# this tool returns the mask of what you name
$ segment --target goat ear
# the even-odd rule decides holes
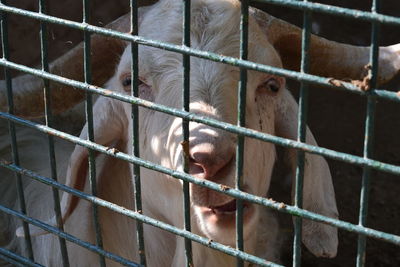
[[[303,192],[303,208],[307,210],[333,218],[338,218],[338,214],[332,180],[328,164],[324,158],[317,155],[306,153]],[[319,257],[334,257],[337,252],[338,239],[337,234],[337,229],[328,225],[304,219],[303,218],[302,235],[302,241],[313,254]],[[277,135],[286,138],[296,140],[297,134],[297,126],[298,106],[295,100],[288,90],[284,89],[277,105],[275,126]],[[294,180],[296,169],[296,150],[292,149],[286,149],[285,154],[290,171]],[[307,135],[306,139],[308,144],[317,145],[317,144],[311,132],[307,127]],[[294,191],[292,185],[292,197]]]
[[[124,119],[124,113],[122,105],[120,102],[107,98],[100,98],[94,106],[93,111],[94,116],[93,120],[93,124],[95,136],[95,142],[101,145],[108,146],[122,139],[123,135],[123,126],[127,123]],[[83,191],[85,187],[88,170],[88,156],[89,154],[87,148],[77,145],[74,150],[70,158],[65,184],[70,187],[78,190]],[[64,192],[61,201],[61,208],[62,220],[65,224],[66,221],[76,208],[79,202],[80,198]],[[30,232],[31,236],[36,236],[49,233],[40,228],[30,225]],[[80,139],[87,139],[88,135],[88,128],[86,123],[80,135]],[[56,226],[57,222],[55,216],[45,223]],[[16,232],[16,236],[25,236],[22,227],[19,227]]]

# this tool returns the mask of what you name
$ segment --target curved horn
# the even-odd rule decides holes
[[[332,77],[338,79],[345,79],[362,80],[365,75],[365,68],[369,62],[369,54],[370,48],[339,43],[315,35],[311,35],[310,49],[309,53],[310,59],[310,73],[326,77]],[[252,8],[251,13],[259,25],[265,32],[269,40],[279,53],[282,59],[284,67],[293,70],[299,70],[301,57],[301,46],[302,30],[295,26],[282,20],[276,18],[258,9]],[[380,47],[379,68],[377,83],[381,84],[390,80],[399,72],[400,66],[400,44],[386,47]]]
[[[92,66],[92,84],[98,85],[102,85],[111,77],[115,70],[115,67],[127,43],[115,38],[93,35],[91,42]],[[40,117],[44,115],[43,86],[43,79],[30,75],[23,75],[13,79],[12,83],[14,99],[14,114],[21,117],[30,118]],[[50,64],[50,72],[70,79],[83,81],[83,42]],[[83,100],[85,95],[82,90],[78,90],[66,85],[53,82],[49,82],[52,90],[51,98],[52,108],[54,114],[60,113],[72,107]],[[128,32],[130,29],[130,15],[129,13],[112,22],[105,27],[122,32]],[[5,81],[0,81],[0,111],[7,111],[6,90]],[[149,8],[146,7],[138,8],[139,16],[139,24],[144,14]]]

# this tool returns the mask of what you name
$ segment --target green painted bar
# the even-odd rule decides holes
[[[243,68],[240,68],[240,79],[238,89],[237,125],[244,128],[246,124],[245,116],[246,118],[246,106],[247,84],[247,69]],[[240,37],[240,59],[247,60],[248,56],[248,31],[249,9],[248,0],[243,0],[241,3]],[[236,156],[235,185],[236,190],[241,190],[243,183],[244,148],[245,137],[241,135],[237,135]],[[244,252],[243,225],[243,200],[237,198],[236,203],[236,249]],[[244,264],[243,260],[237,259],[236,267],[242,267]]]
[[[137,1],[131,0],[131,32],[127,34],[89,25],[89,0],[83,0],[84,12],[83,24],[45,15],[44,0],[40,0],[40,13],[32,12],[7,6],[4,0],[0,0],[3,54],[0,65],[4,67],[8,94],[9,114],[0,111],[0,118],[8,120],[12,142],[14,163],[0,162],[0,167],[8,168],[16,173],[21,213],[0,205],[0,211],[22,219],[28,248],[29,260],[17,255],[8,254],[0,248],[0,257],[17,264],[25,260],[28,266],[34,266],[32,250],[27,222],[59,236],[64,266],[68,266],[68,256],[65,244],[65,239],[87,248],[99,254],[101,267],[106,265],[104,256],[128,266],[140,266],[102,249],[101,230],[98,222],[97,205],[102,206],[137,220],[137,230],[140,260],[142,265],[146,264],[144,249],[143,223],[149,224],[185,238],[186,266],[193,266],[191,242],[194,241],[209,247],[237,257],[237,266],[243,266],[244,260],[262,266],[279,266],[244,252],[243,233],[243,200],[258,204],[296,216],[295,221],[295,236],[293,246],[293,266],[301,266],[301,222],[302,218],[318,221],[358,234],[357,267],[365,266],[366,237],[376,238],[400,246],[400,236],[379,231],[365,227],[367,215],[370,174],[373,169],[400,175],[400,166],[388,164],[371,159],[373,152],[372,146],[374,134],[375,106],[377,98],[387,99],[400,103],[400,95],[395,92],[372,89],[365,92],[347,82],[338,87],[329,83],[329,79],[308,74],[308,53],[311,19],[311,11],[368,21],[372,23],[371,51],[372,74],[371,87],[376,88],[376,77],[378,65],[379,23],[400,25],[400,18],[378,14],[379,0],[373,0],[371,12],[360,11],[304,1],[282,0],[255,0],[249,2],[260,2],[289,7],[304,11],[301,72],[290,71],[247,61],[247,45],[248,1],[242,0],[241,33],[241,50],[239,59],[190,48],[190,0],[183,0],[183,35],[182,46],[147,39],[137,36]],[[237,134],[238,140],[236,155],[236,177],[235,188],[221,189],[219,184],[189,176],[189,155],[184,153],[184,165],[183,172],[178,172],[139,158],[138,111],[139,106],[182,118],[183,136],[182,146],[189,146],[189,121],[202,123]],[[325,86],[334,89],[340,89],[366,96],[368,101],[364,144],[364,156],[360,157],[305,144],[306,132],[308,83]],[[360,203],[359,226],[313,213],[302,209],[302,194],[305,152],[320,155],[364,167]],[[300,81],[301,87],[299,103],[298,132],[298,141],[285,139],[245,128],[245,109],[247,70],[256,70]],[[243,154],[245,137],[255,138],[282,146],[296,148],[298,152],[294,206],[287,205],[239,191],[243,177]],[[240,67],[240,80],[238,92],[238,122],[237,126],[189,113],[190,93],[190,56],[193,56]],[[25,215],[24,198],[21,179],[21,175],[28,176],[52,187],[55,203],[59,202],[58,189],[75,195],[92,203],[96,234],[97,246],[92,245],[63,232],[59,204],[54,206],[60,230]],[[140,99],[138,93],[138,44],[181,53],[183,57],[183,71],[182,110],[170,108]],[[190,232],[190,205],[189,186],[190,182],[237,198],[236,228],[237,250],[199,236]],[[90,36],[92,32],[132,42],[132,96],[126,96],[91,85],[90,58]],[[140,166],[166,174],[183,181],[184,209],[184,231],[141,214]],[[120,100],[132,104],[133,132],[133,156],[118,152],[110,152],[108,148],[94,143],[92,100],[92,93]],[[84,31],[85,84],[48,73],[46,23],[59,24]],[[135,212],[96,197],[96,175],[94,155],[96,151],[133,163],[135,186]],[[50,90],[48,86],[49,80],[60,82],[83,90],[87,93],[86,108],[89,140],[84,140],[51,128]],[[7,26],[4,11],[40,20],[41,24],[42,70],[38,70],[8,61]],[[53,136],[59,137],[85,147],[89,150],[89,165],[92,195],[69,188],[57,182]],[[44,79],[46,110],[46,126],[42,125],[13,116],[13,107],[11,81],[8,68],[15,69],[35,75]],[[52,179],[41,176],[19,166],[14,123],[22,124],[49,135],[50,162],[52,169]]]
[[[370,95],[367,99],[367,106],[365,128],[364,149],[363,154],[364,158],[369,158],[373,157],[374,132],[375,122],[376,97]],[[376,87],[376,83],[379,64],[378,57],[379,59],[379,46],[380,24],[376,22],[372,22],[371,39],[371,51],[370,55],[371,73],[371,79],[370,83],[372,87]],[[365,226],[367,222],[369,196],[370,190],[371,170],[368,166],[363,168],[362,185],[360,199],[359,225]],[[358,239],[356,267],[364,267],[366,262],[366,236],[359,236]],[[379,12],[380,2],[379,0],[373,0],[371,10],[373,14]]]
[[[189,113],[190,107],[190,55],[182,55],[183,76],[182,87],[182,110]],[[183,32],[182,41],[182,45],[189,48],[191,45],[190,31],[191,27],[191,0],[182,0],[182,26]],[[189,153],[189,137],[190,133],[189,126],[189,120],[182,118],[182,129],[183,135],[181,144],[183,153],[182,154],[183,170],[185,173],[189,173],[189,164],[190,160]],[[184,226],[184,230],[191,232],[190,192],[190,186],[188,182],[184,180],[183,185],[183,204]],[[192,243],[190,239],[185,238],[185,247],[186,267],[193,267],[192,248]]]
[[[49,71],[48,56],[48,37],[47,26],[45,22],[41,22],[40,25],[41,58],[41,66],[43,71]],[[52,114],[51,105],[51,93],[49,84],[49,80],[45,79],[43,80],[44,88],[45,116],[46,126],[52,127],[53,118]],[[48,135],[49,152],[51,171],[51,177],[56,181],[58,180],[56,160],[55,154],[54,139],[52,135]],[[52,189],[54,204],[54,210],[57,222],[57,227],[63,230],[63,225],[61,213],[59,193],[57,189],[53,188]],[[64,267],[68,267],[69,265],[68,253],[65,240],[59,237],[59,241],[62,259],[62,263]],[[39,13],[46,13],[47,7],[46,0],[39,0]]]
[[[0,112],[0,117],[31,128],[47,134],[52,134],[56,136],[107,155],[153,170],[163,173],[175,178],[209,188],[213,190],[230,196],[238,199],[242,199],[249,202],[262,205],[282,212],[312,220],[325,223],[342,229],[389,242],[396,245],[400,246],[400,236],[394,235],[342,221],[321,215],[292,206],[277,202],[271,199],[260,197],[240,191],[234,188],[225,188],[221,189],[220,184],[201,179],[195,178],[185,173],[170,169],[136,157],[120,152],[115,153],[107,147],[99,145],[90,141],[81,139],[72,135],[59,131],[37,123],[21,119],[12,115],[6,113]],[[73,189],[41,176],[37,175],[30,171],[9,163],[0,161],[0,167],[4,167],[13,171],[24,174],[44,183],[58,188],[66,192],[74,194],[91,202],[91,200],[84,197],[87,194],[77,195],[79,191]],[[118,209],[112,209],[111,205],[106,207],[122,214]]]
[[[6,261],[11,263],[14,265],[23,267],[27,266],[36,267],[43,267],[45,266],[36,263],[31,260],[14,253],[6,249],[0,247],[0,258],[1,258]]]
[[[252,2],[256,2],[272,4],[297,9],[304,11],[309,11],[338,16],[356,19],[357,20],[367,21],[380,23],[384,23],[388,25],[400,25],[400,18],[398,17],[390,16],[374,13],[352,9],[329,5],[311,2],[305,2],[293,0],[252,0]]]
[[[384,90],[373,90],[370,92],[363,91],[350,83],[344,82],[339,86],[335,86],[328,81],[331,79],[308,74],[306,74],[260,64],[236,58],[224,56],[210,52],[189,48],[182,46],[165,43],[148,39],[95,26],[62,19],[54,17],[3,5],[0,5],[0,11],[3,11],[36,19],[62,25],[89,32],[117,38],[131,42],[135,42],[139,44],[146,45],[193,56],[201,58],[208,59],[212,61],[224,63],[235,66],[247,68],[249,70],[254,70],[268,73],[300,81],[305,81],[314,84],[334,89],[338,89],[347,91],[361,95],[375,95],[381,98],[397,102],[400,102],[400,96],[395,92]]]
[[[85,83],[90,85],[91,81],[91,53],[90,49],[91,45],[91,32],[84,31],[83,35],[84,39],[84,75]],[[92,195],[96,196],[97,194],[96,167],[95,158],[95,153],[90,148],[88,151],[88,173],[91,191]],[[86,103],[85,107],[86,113],[86,120],[88,127],[88,140],[95,142],[94,141],[93,114],[93,104],[92,93],[87,91],[86,94]],[[94,229],[95,229],[96,243],[101,249],[103,246],[101,231],[101,226],[98,219],[98,207],[95,205],[92,206]],[[83,0],[83,23],[89,23],[90,19],[90,0]],[[103,255],[99,254],[99,262],[101,267],[106,267],[105,259]]]
[[[13,266],[22,267],[24,267],[27,266],[13,259],[8,257],[1,254],[1,250],[0,253],[0,259],[6,262],[13,264]]]
[[[307,117],[308,107],[308,85],[305,81],[301,82],[299,101],[299,107],[297,131],[297,142],[306,142]],[[311,32],[311,12],[305,12],[303,16],[302,45],[301,68],[301,73],[307,73],[309,69],[309,51]],[[303,186],[305,162],[305,151],[297,150],[297,161],[295,183],[295,187],[294,206],[302,209],[303,199]],[[294,220],[294,231],[293,254],[293,267],[301,267],[301,255],[302,233],[302,218],[297,216]],[[307,3],[307,0],[303,1]]]
[[[309,153],[316,154],[334,159],[361,166],[368,166],[374,169],[398,175],[400,174],[400,166],[385,163],[348,154],[295,141],[275,136],[222,122],[210,118],[189,113],[184,111],[153,103],[148,101],[117,93],[100,87],[87,84],[48,73],[8,61],[4,59],[0,59],[0,66],[4,66],[15,69],[64,84],[80,89],[90,91],[94,93],[140,106],[181,118],[185,118],[192,121],[208,125],[234,133],[276,144],[284,147],[288,147],[302,150]],[[0,112],[3,116],[5,113]]]
[[[1,13],[1,41],[3,57],[4,60],[8,60],[10,56],[9,54],[8,35],[8,27],[7,14]],[[4,68],[4,76],[6,83],[8,110],[9,115],[14,113],[14,107],[12,85],[10,72],[8,68]],[[15,126],[13,122],[9,121],[9,130],[11,142],[12,159],[15,164],[19,165],[19,156],[17,142],[16,131]],[[22,213],[26,214],[26,204],[23,187],[22,177],[20,174],[16,174],[16,185],[18,198],[18,202],[20,209]],[[34,260],[32,244],[31,238],[29,234],[29,228],[27,223],[22,222],[25,238],[25,245],[27,249],[28,257],[30,260]],[[0,0],[1,5],[2,4],[6,3],[6,0]]]
[[[1,250],[0,252],[0,259],[6,262],[13,264],[13,266],[21,267],[25,267],[26,265],[23,264],[14,260],[14,259],[8,257],[1,254]]]
[[[134,97],[139,97],[139,76],[138,59],[139,55],[138,50],[138,44],[134,43],[131,43],[131,54],[132,58],[131,63],[131,95]],[[139,111],[138,106],[133,104],[132,107],[132,135],[133,155],[136,157],[140,157],[140,153],[139,148],[140,144],[139,133]],[[141,185],[140,170],[140,166],[134,163],[133,168],[133,184],[135,199],[135,211],[140,213],[143,211],[142,204]],[[136,227],[137,227],[136,231],[140,261],[141,265],[146,266],[145,244],[144,242],[143,223],[140,221],[136,221]],[[130,0],[131,16],[131,34],[136,35],[138,34],[138,8],[136,0]]]

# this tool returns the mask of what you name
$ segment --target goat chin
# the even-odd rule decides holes
[[[212,240],[231,246],[235,246],[236,238],[236,228],[235,219],[236,213],[232,212],[219,214],[206,207],[201,207],[195,206],[194,209],[195,213],[198,218],[198,224],[201,231],[203,233]],[[253,228],[254,230],[259,220],[259,212],[258,208],[253,205],[244,208],[243,213],[243,236],[244,240],[251,240],[254,233]]]

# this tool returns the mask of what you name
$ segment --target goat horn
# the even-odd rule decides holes
[[[369,63],[369,54],[370,48],[350,45],[331,41],[315,35],[311,35],[310,50],[309,54],[310,58],[310,73],[326,77],[333,77],[337,79],[343,79],[362,80],[366,74],[365,69]],[[295,26],[282,20],[276,18],[258,9],[252,8],[250,12],[262,29],[264,29],[268,39],[277,50],[280,55],[285,68],[298,71],[300,67],[302,30]],[[386,47],[380,47],[379,68],[377,83],[381,84],[390,80],[399,72],[400,66],[400,44]]]
[[[105,83],[112,75],[115,70],[115,66],[126,45],[124,41],[109,37],[93,35],[91,43],[92,84],[101,85]],[[15,115],[27,118],[35,118],[43,116],[44,112],[43,89],[43,79],[30,75],[23,75],[13,79],[14,111]],[[50,64],[50,72],[70,79],[79,80],[83,81],[83,42]],[[54,82],[50,82],[50,88],[52,89],[51,100],[53,113],[57,114],[67,110],[83,100],[85,95],[83,91],[75,89],[70,86]],[[106,27],[121,32],[128,32],[130,24],[130,14],[128,13],[107,25]],[[0,111],[7,111],[5,81],[0,81]],[[140,19],[148,8],[143,7],[138,9]]]

